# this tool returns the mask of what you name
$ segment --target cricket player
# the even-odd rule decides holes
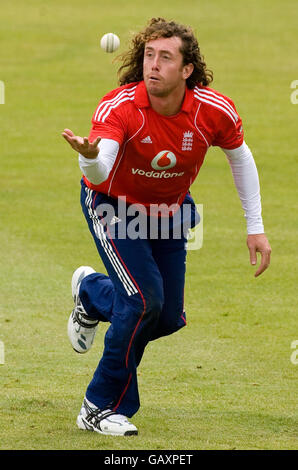
[[[194,227],[199,219],[189,188],[194,181],[210,146],[220,146],[228,160],[247,221],[247,241],[251,264],[257,264],[257,252],[261,253],[261,262],[254,275],[259,276],[269,266],[271,249],[265,233],[262,218],[258,173],[252,153],[244,140],[242,123],[232,100],[208,86],[213,78],[202,57],[198,43],[191,28],[162,18],[152,18],[142,32],[136,34],[119,70],[119,87],[102,98],[95,110],[89,137],[79,137],[66,128],[62,135],[79,156],[79,164],[83,174],[81,182],[81,201],[82,209],[107,274],[99,273],[89,266],[82,266],[75,270],[72,279],[72,293],[75,305],[68,322],[68,335],[73,349],[80,354],[89,351],[100,322],[110,322],[105,337],[103,354],[87,388],[77,420],[78,428],[108,435],[135,435],[139,430],[128,420],[138,411],[140,404],[136,371],[148,342],[177,331],[185,325],[184,294],[186,247],[186,228]],[[142,229],[141,236],[135,236],[137,230],[131,230],[136,216]],[[165,219],[169,223],[166,238],[162,227]],[[181,235],[177,236],[177,227],[181,228]]]

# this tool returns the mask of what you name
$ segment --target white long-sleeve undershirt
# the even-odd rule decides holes
[[[257,170],[253,156],[247,144],[244,141],[241,146],[232,150],[226,149],[222,149],[226,155],[230,165],[235,183],[244,212],[247,223],[247,234],[257,234],[264,233],[264,228],[261,213],[261,202],[259,180]],[[98,185],[107,179],[114,164],[119,150],[119,143],[111,139],[102,139],[99,144],[99,155],[94,159],[88,159],[79,154],[79,165],[82,172],[91,183]]]
[[[222,149],[225,153],[229,162],[233,176],[235,185],[237,189],[247,223],[247,234],[257,234],[264,233],[264,229],[261,212],[262,212],[259,180],[257,168],[252,154],[245,141],[241,146],[232,150]]]
[[[93,184],[97,185],[101,183],[107,179],[114,164],[119,150],[119,143],[114,140],[110,139],[103,139],[98,143],[99,153],[95,159],[89,159],[79,154],[79,165],[82,172],[87,179]]]

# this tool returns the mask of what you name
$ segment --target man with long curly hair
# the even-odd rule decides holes
[[[68,128],[61,134],[75,151],[79,153],[79,164],[83,174],[81,197],[82,209],[108,275],[102,274],[87,266],[82,266],[75,270],[72,279],[72,293],[75,305],[68,322],[68,335],[73,349],[79,353],[86,353],[91,347],[99,322],[111,322],[105,336],[103,354],[85,395],[77,420],[78,428],[109,435],[136,435],[138,430],[128,419],[136,413],[140,405],[137,380],[137,369],[148,342],[177,331],[186,324],[184,305],[184,291],[187,230],[197,224],[199,219],[189,188],[197,176],[207,151],[211,145],[221,147],[228,158],[247,222],[247,241],[252,265],[257,263],[257,252],[261,252],[261,262],[254,276],[260,275],[269,265],[271,248],[265,234],[262,219],[258,173],[250,150],[244,141],[241,119],[231,99],[208,87],[212,80],[212,72],[207,69],[197,41],[191,28],[162,18],[152,18],[143,31],[134,36],[130,50],[122,56],[122,65],[119,70],[119,87],[102,98],[94,113],[89,138],[77,136]],[[168,226],[166,236],[162,226],[166,219]],[[136,225],[143,229],[137,234]]]

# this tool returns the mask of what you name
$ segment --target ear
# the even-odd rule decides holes
[[[183,78],[186,80],[192,73],[194,69],[194,65],[191,63],[186,65],[183,68]]]

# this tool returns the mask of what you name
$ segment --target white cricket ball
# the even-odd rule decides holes
[[[101,38],[100,43],[101,48],[106,52],[111,53],[115,51],[119,48],[120,44],[120,40],[118,36],[116,34],[112,33],[107,33]]]

